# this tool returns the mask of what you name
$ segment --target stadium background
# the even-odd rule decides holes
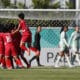
[[[53,28],[49,27],[42,27],[41,38],[41,51],[40,60],[41,64],[42,64],[46,66],[53,66],[54,64],[54,60],[57,53],[58,51],[59,53],[59,45],[58,47],[60,36],[60,29],[62,28],[58,27],[51,27]],[[36,27],[31,27],[30,30],[31,28],[32,36],[32,45],[34,42],[34,37],[36,29]],[[68,38],[69,40],[71,33],[75,30],[73,28],[69,28],[68,33],[67,31]],[[31,60],[31,58],[34,54],[32,51],[30,56],[27,55],[26,59],[27,57],[28,61],[30,58]],[[32,66],[37,66],[36,60],[35,59],[32,63]],[[47,58],[51,57],[50,58],[50,59]],[[26,56],[26,54],[24,55]],[[64,64],[63,62],[62,64]]]

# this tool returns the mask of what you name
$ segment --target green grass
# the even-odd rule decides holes
[[[57,69],[50,67],[47,68],[45,67],[43,68],[37,68],[25,69],[21,69],[15,70],[17,69],[11,70],[5,70],[7,69],[3,70],[0,69],[0,80],[80,80],[80,68],[61,68]]]

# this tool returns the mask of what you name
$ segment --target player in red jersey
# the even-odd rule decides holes
[[[7,27],[7,25],[4,29],[5,34],[4,32],[3,36],[4,38],[5,52],[5,60],[7,69],[12,69],[12,67],[10,59],[10,55],[12,55],[17,65],[17,66],[21,68],[22,66],[22,64],[20,60],[18,59],[16,51],[14,45],[12,38],[13,33],[12,35],[10,32],[10,27]]]
[[[28,52],[29,56],[30,54],[30,50],[34,51],[36,54],[35,53],[36,57],[39,56],[40,53],[36,48],[32,47],[31,48],[32,36],[31,32],[24,19],[25,15],[22,13],[21,13],[18,15],[19,19],[19,23],[18,27],[15,32],[16,32],[20,30],[21,30],[22,34],[22,36],[20,44],[21,49]],[[26,48],[25,44],[27,41],[28,47]]]
[[[6,67],[5,63],[4,52],[4,46],[3,33],[3,26],[4,25],[0,24],[0,65],[2,62],[2,68],[5,68]]]
[[[21,58],[27,66],[27,68],[30,68],[30,65],[24,56],[23,52],[24,53],[25,52],[21,50],[20,45],[21,37],[22,37],[20,32],[18,32],[14,34],[13,39],[14,44],[17,52],[19,54],[17,55],[21,57]],[[16,29],[15,24],[14,26],[12,32]]]

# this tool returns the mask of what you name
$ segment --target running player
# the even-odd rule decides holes
[[[19,25],[17,29],[16,28],[15,32],[18,32],[20,29],[22,33],[21,43],[20,41],[20,46],[23,51],[27,51],[29,56],[30,54],[30,50],[34,51],[36,54],[34,55],[39,56],[40,52],[35,48],[31,46],[32,38],[32,34],[24,19],[25,15],[22,13],[21,12],[18,16],[19,18]],[[27,42],[28,47],[25,46],[26,42]]]
[[[59,64],[60,59],[65,55],[65,57],[68,63],[69,67],[73,67],[72,66],[69,60],[69,49],[68,51],[69,46],[67,41],[67,37],[66,32],[68,31],[68,27],[67,26],[63,26],[61,30],[60,39],[60,43],[59,44],[60,48],[60,52],[58,56],[57,61],[55,63],[55,67],[59,67],[58,62]]]
[[[69,42],[69,46],[71,47],[73,55],[72,60],[72,64],[74,64],[75,59],[75,57],[80,67],[79,53],[79,37],[80,39],[79,27],[77,26],[76,25],[75,30],[71,35]]]
[[[30,65],[24,56],[23,52],[24,53],[25,52],[21,50],[20,45],[21,37],[22,37],[20,32],[19,31],[15,33],[13,37],[13,41],[17,52],[18,56],[22,57],[21,58],[27,66],[27,68],[30,68]],[[14,32],[14,31],[17,27],[14,25],[12,32]]]

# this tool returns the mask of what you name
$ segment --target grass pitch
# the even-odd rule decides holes
[[[60,68],[46,67],[41,67],[43,68],[38,68],[24,69],[20,69],[16,70],[18,69],[10,70],[5,70],[7,69],[3,70],[0,69],[0,80],[80,80],[80,68],[79,67],[77,68]]]

